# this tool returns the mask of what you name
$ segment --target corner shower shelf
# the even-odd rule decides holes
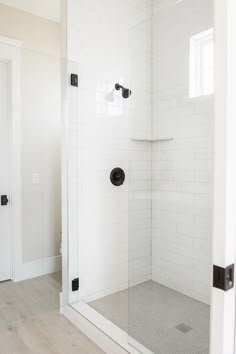
[[[159,142],[166,141],[170,141],[174,139],[173,137],[158,137],[154,138],[150,137],[151,138],[147,137],[137,137],[130,139],[133,141],[153,142]]]

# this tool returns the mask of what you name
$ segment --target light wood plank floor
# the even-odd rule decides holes
[[[59,312],[60,275],[55,274],[45,276],[17,283],[8,282],[0,283],[0,354],[54,354],[58,353],[63,354],[105,354],[81,332],[64,317]]]

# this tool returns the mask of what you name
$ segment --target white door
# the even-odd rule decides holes
[[[11,278],[11,255],[10,232],[10,210],[8,201],[9,195],[9,81],[10,77],[9,72],[9,63],[0,60],[0,199],[0,268],[0,281],[4,281]]]

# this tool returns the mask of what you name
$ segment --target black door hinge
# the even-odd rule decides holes
[[[4,206],[8,205],[9,200],[8,199],[7,195],[1,195],[1,205]]]
[[[78,87],[78,75],[76,74],[71,74],[71,86]]]
[[[75,278],[77,279],[72,280],[72,291],[75,292],[73,291],[78,291],[79,289],[79,278]]]
[[[213,268],[213,287],[226,291],[227,291],[233,288],[234,286],[234,264],[233,264],[229,266],[225,268],[224,268],[214,265]]]

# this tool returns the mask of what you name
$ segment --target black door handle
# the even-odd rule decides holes
[[[4,206],[8,205],[9,200],[8,199],[7,195],[1,195],[1,205]]]

